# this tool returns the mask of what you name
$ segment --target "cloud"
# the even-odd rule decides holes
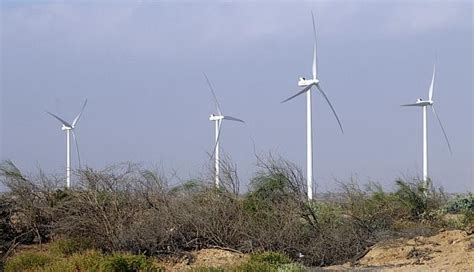
[[[407,4],[398,4],[389,9],[390,11],[381,27],[390,35],[398,37],[402,35],[416,35],[422,33],[441,31],[445,31],[451,29],[456,29],[471,25],[468,21],[472,21],[472,5],[468,2],[439,2],[420,1]]]
[[[188,53],[176,51],[176,43],[189,44],[190,49],[226,48],[231,51],[237,48],[249,47],[279,35],[289,35],[296,40],[307,35],[310,23],[309,10],[314,10],[318,28],[318,35],[331,36],[335,39],[357,38],[361,34],[354,32],[348,33],[348,27],[355,25],[367,36],[382,34],[386,36],[397,38],[404,35],[415,35],[426,32],[445,30],[463,25],[472,17],[469,2],[442,3],[418,2],[413,3],[395,2],[356,2],[314,3],[302,2],[297,5],[289,3],[245,2],[232,2],[207,4],[188,2],[169,3],[139,2],[54,2],[5,6],[2,10],[3,19],[2,34],[5,40],[49,48],[72,48],[83,53],[99,50],[112,50],[142,58],[165,57],[173,54],[177,56]]]

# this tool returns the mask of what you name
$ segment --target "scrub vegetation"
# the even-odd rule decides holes
[[[472,194],[449,197],[441,190],[431,187],[427,192],[419,181],[396,180],[393,190],[385,190],[379,185],[371,183],[363,186],[354,181],[340,184],[340,191],[320,195],[312,202],[306,199],[305,180],[299,168],[284,159],[258,158],[258,169],[251,181],[248,192],[239,194],[239,180],[230,163],[225,164],[219,189],[213,186],[212,178],[198,178],[176,186],[169,186],[165,175],[131,164],[118,165],[101,170],[87,168],[77,172],[77,181],[73,189],[61,189],[62,179],[40,173],[34,176],[24,174],[10,161],[2,162],[0,169],[0,180],[9,190],[0,196],[0,249],[1,265],[7,271],[165,271],[159,260],[182,256],[188,252],[204,249],[218,249],[249,254],[249,258],[233,267],[193,268],[194,271],[303,271],[304,267],[332,265],[358,261],[377,242],[391,238],[433,234],[442,228],[470,229],[474,225],[474,199]]]

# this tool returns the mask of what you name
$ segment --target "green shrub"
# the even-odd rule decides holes
[[[243,264],[233,269],[233,271],[246,272],[253,272],[257,271],[268,272],[277,272],[278,270],[278,266],[267,263],[249,261],[249,262]]]
[[[398,188],[396,192],[398,198],[410,211],[412,218],[419,218],[427,209],[427,203],[425,195],[426,191],[422,182],[415,183],[411,183],[400,180],[395,180],[396,184]]]
[[[474,226],[474,212],[468,211],[470,210],[466,210],[458,214],[452,215],[446,219],[445,220],[444,222],[447,227],[453,229],[466,229],[473,228]]]
[[[462,216],[460,221],[461,225],[461,228],[469,228],[474,227],[474,212],[470,210],[465,210],[462,212]]]
[[[75,253],[69,256],[53,257],[44,253],[39,253],[25,252],[9,259],[4,270],[10,272],[33,270],[31,271],[56,272],[80,271],[97,272],[122,272],[145,271],[164,271],[164,270],[154,266],[152,262],[143,255],[134,255],[126,253],[109,255],[111,256],[104,255],[98,251],[94,250],[87,250],[80,253]]]
[[[332,228],[337,225],[343,224],[342,217],[342,211],[339,205],[335,203],[327,203],[318,201],[318,202],[308,202],[309,207],[313,212],[318,221],[318,225],[321,227],[327,227]]]
[[[283,254],[276,252],[266,251],[268,252],[255,253],[250,256],[250,262],[255,262],[266,263],[276,265],[287,264],[292,263],[291,259],[287,256]]]
[[[448,202],[445,206],[443,210],[448,213],[454,214],[459,213],[461,213],[465,211],[469,211],[474,214],[474,194],[470,193],[466,195],[459,195],[449,201]]]
[[[76,268],[81,271],[100,271],[100,266],[102,262],[103,262],[105,257],[99,252],[95,250],[87,250],[85,251],[80,253],[76,253],[70,256],[67,260],[69,264],[71,264]]]
[[[265,272],[296,272],[305,271],[304,267],[297,263],[293,263],[290,258],[283,254],[275,252],[264,252],[252,254],[249,261],[231,270],[231,271],[248,272],[262,271]]]
[[[56,261],[54,258],[44,253],[28,252],[24,252],[19,254],[8,259],[5,265],[5,272],[18,272],[27,270],[31,269],[42,268]]]
[[[52,253],[55,254],[62,256],[69,256],[75,253],[82,252],[86,250],[87,249],[91,249],[92,247],[91,243],[86,239],[61,239],[55,241],[51,243],[49,248]]]
[[[189,270],[195,272],[225,272],[229,271],[234,272],[293,272],[301,272],[306,271],[302,265],[295,263],[290,264],[286,264],[278,266],[266,263],[252,262],[247,262],[236,267],[230,268],[222,268],[204,267],[200,267]]]
[[[83,270],[79,269],[79,267],[74,265],[74,263],[70,262],[66,258],[62,258],[42,268],[38,268],[34,269],[34,271],[49,272],[68,272],[85,271],[89,271],[93,272],[98,270]]]
[[[107,257],[103,262],[101,266],[104,272],[121,272],[144,271],[159,271],[159,269],[154,267],[151,261],[147,259],[144,255],[134,255],[126,253],[117,253]]]
[[[191,272],[223,272],[228,271],[223,268],[209,267],[199,267],[191,269]]]
[[[292,263],[290,264],[286,264],[282,265],[278,268],[278,272],[302,272],[307,270],[304,266],[298,263]]]
[[[409,212],[394,193],[385,193],[381,186],[375,183],[368,184],[365,189],[361,188],[357,182],[352,181],[351,183],[341,184],[344,193],[344,201],[342,205],[341,212],[350,215],[351,219],[357,224],[370,232],[379,231],[379,230],[383,231],[391,228],[395,220],[406,216]]]
[[[202,267],[194,268],[190,271],[195,272],[222,272],[226,271],[243,272],[254,272],[258,271],[267,272],[296,272],[305,271],[303,266],[296,263],[292,263],[291,259],[285,255],[277,252],[261,252],[252,254],[247,262],[241,264],[233,267],[220,268],[210,267]]]

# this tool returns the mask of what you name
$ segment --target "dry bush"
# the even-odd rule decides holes
[[[341,183],[342,193],[341,203],[346,214],[356,223],[370,233],[370,241],[371,243],[392,237],[404,236],[411,237],[419,235],[427,235],[432,233],[438,228],[444,226],[444,222],[441,217],[440,209],[446,202],[446,197],[442,190],[430,187],[427,192],[421,180],[414,180],[410,182],[399,179],[395,181],[395,190],[391,192],[385,192],[379,184],[370,183],[363,188],[353,180],[348,183]]]
[[[240,242],[238,227],[242,219],[235,188],[235,176],[229,175],[234,180],[223,179],[228,186],[222,186],[220,190],[214,188],[204,181],[191,181],[174,188],[168,188],[165,178],[157,173],[142,169],[135,165],[123,165],[98,172],[88,168],[80,173],[81,181],[79,189],[70,192],[70,196],[56,209],[55,234],[73,237],[85,237],[95,242],[97,247],[108,251],[125,250],[155,255],[213,246],[235,248]]]
[[[97,247],[108,251],[123,250],[129,250],[133,252],[145,252],[149,254],[153,254],[165,245],[171,235],[172,221],[169,217],[165,184],[160,176],[155,173],[143,170],[136,165],[125,164],[105,169],[101,171],[95,171],[91,169],[85,169],[80,174],[80,184],[78,188],[70,192],[70,196],[56,209],[56,219],[54,224],[55,234],[68,236],[74,238],[84,237],[94,241]]]
[[[348,183],[340,183],[342,194],[341,204],[346,215],[362,228],[366,229],[368,232],[373,233],[379,230],[390,229],[394,221],[407,215],[407,211],[403,207],[395,195],[384,192],[380,185],[371,183],[362,188],[357,181],[353,180]]]
[[[0,202],[2,217],[2,243],[1,247],[2,255],[0,255],[1,259],[5,258],[18,244],[41,243],[50,239],[54,207],[62,196],[62,192],[55,189],[58,180],[53,177],[46,177],[42,172],[36,177],[28,177],[22,173],[11,161],[3,161],[0,165],[0,182],[7,188],[7,192],[1,195]]]
[[[214,247],[243,252],[271,251],[284,253],[296,261],[315,266],[343,263],[357,258],[370,246],[381,239],[381,234],[392,231],[394,222],[401,218],[409,220],[426,220],[428,214],[441,204],[442,194],[434,190],[423,201],[424,205],[418,205],[420,193],[408,185],[393,193],[385,193],[381,187],[373,184],[366,188],[362,188],[354,182],[343,185],[343,192],[336,198],[307,201],[306,182],[301,170],[293,164],[283,159],[269,156],[265,158],[258,158],[258,171],[251,180],[249,192],[244,195],[239,194],[239,181],[235,167],[228,159],[222,162],[221,187],[215,188],[212,176],[191,180],[174,187],[170,187],[165,176],[156,171],[148,170],[133,164],[121,164],[98,171],[88,168],[77,172],[78,184],[72,190],[57,190],[57,179],[41,175],[28,179],[11,163],[4,164],[0,171],[1,180],[11,191],[0,198],[0,213],[9,215],[0,224],[2,234],[8,241],[1,246],[9,248],[18,243],[41,242],[54,237],[87,241],[91,245],[73,245],[83,249],[89,246],[106,252],[127,251],[148,255],[177,254],[184,251]]]
[[[7,253],[11,247],[11,245],[15,243],[15,238],[17,234],[12,226],[11,216],[12,208],[10,204],[3,198],[5,197],[0,197],[0,271],[3,271],[3,265],[4,257],[6,257]]]
[[[98,171],[86,169],[79,172],[80,184],[71,190],[52,190],[47,186],[42,190],[34,183],[20,178],[25,190],[14,189],[12,195],[23,197],[31,203],[23,210],[28,211],[27,221],[37,218],[36,213],[47,219],[44,224],[48,230],[47,235],[91,241],[93,247],[108,251],[128,251],[153,255],[166,254],[195,249],[215,247],[247,252],[262,251],[278,251],[311,265],[329,264],[342,261],[362,250],[365,244],[359,242],[361,236],[357,225],[342,217],[336,206],[307,201],[303,175],[299,169],[287,161],[271,158],[259,161],[260,170],[252,180],[250,192],[244,196],[238,196],[238,177],[229,170],[224,171],[221,188],[215,188],[210,179],[194,180],[170,189],[164,177],[155,172],[143,169],[137,165],[125,164]],[[18,186],[18,178],[11,188]],[[25,204],[13,203],[19,207]],[[297,258],[301,253],[306,257]]]
[[[220,163],[221,172],[220,181],[220,189],[230,194],[232,194],[236,197],[238,197],[240,192],[240,180],[237,173],[237,166],[228,155],[222,153]],[[208,178],[211,180],[213,178]],[[214,171],[211,172],[214,174]]]
[[[173,215],[177,223],[177,228],[176,232],[182,235],[182,247],[194,249],[209,247],[238,248],[243,238],[242,231],[244,220],[241,207],[237,199],[234,195],[218,189],[210,188],[204,188],[203,190],[187,196],[174,199]]]
[[[252,251],[267,250],[289,252],[296,253],[297,249],[294,249],[294,241],[298,239],[299,227],[302,221],[302,209],[305,205],[301,171],[289,163],[279,159],[275,159],[270,156],[267,160],[259,159],[259,164],[260,170],[251,181],[250,191],[242,201],[243,207],[245,212],[246,222],[246,234],[249,238],[247,242],[246,249]]]
[[[334,202],[308,201],[306,197],[305,180],[300,169],[294,165],[282,159],[276,159],[271,156],[264,160],[260,160],[260,170],[252,180],[251,189],[244,201],[244,206],[248,219],[248,236],[252,238],[253,250],[267,250],[283,252],[295,259],[303,262],[308,265],[325,265],[344,262],[363,252],[371,244],[369,231],[354,220],[343,213],[342,206]]]

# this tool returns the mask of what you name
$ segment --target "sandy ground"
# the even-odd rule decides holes
[[[164,260],[157,263],[166,269],[166,271],[184,271],[188,270],[192,268],[201,267],[222,267],[222,268],[234,266],[244,262],[248,260],[249,256],[244,254],[218,249],[204,249],[197,251],[184,255],[180,258],[172,260]]]
[[[412,239],[399,239],[382,242],[376,245],[362,258],[352,266],[349,264],[327,267],[326,270],[361,270],[368,271],[372,270],[379,271],[381,270],[386,271],[474,271],[474,235],[465,231],[456,230],[452,231],[444,231],[430,237],[416,237]]]
[[[310,271],[427,271],[474,271],[474,230],[469,232],[458,230],[444,231],[430,237],[426,237],[420,236],[410,239],[403,238],[381,242],[375,245],[368,251],[366,255],[354,263],[347,263],[343,265],[325,267],[321,268],[309,268]],[[161,260],[156,262],[159,266],[163,267],[168,271],[184,271],[198,267],[230,267],[235,266],[247,261],[249,257],[248,255],[221,249],[204,249],[197,251],[185,254],[178,258]],[[20,251],[28,250],[33,251],[44,251],[47,247],[35,245],[36,246],[22,246]]]
[[[370,249],[365,256],[353,264],[348,263],[343,265],[309,269],[311,271],[407,271],[474,271],[474,235],[465,231],[457,230],[451,231],[443,231],[431,237],[426,237],[420,236],[410,239],[403,238],[381,242]],[[160,265],[164,266],[167,271],[185,271],[192,268],[199,267],[227,267],[240,264],[248,259],[248,255],[217,249],[204,249],[199,251],[193,252],[174,260],[164,261],[160,262]]]
[[[403,238],[381,242],[372,247],[365,256],[353,264],[348,263],[343,265],[309,269],[311,271],[385,271],[474,271],[474,235],[465,231],[457,230],[451,231],[443,231],[431,237],[426,237],[420,236],[410,239]],[[247,260],[248,256],[246,255],[218,249],[204,249],[189,254],[171,262],[161,262],[160,265],[164,265],[168,271],[184,271],[191,268],[200,267],[223,267],[237,265]]]

